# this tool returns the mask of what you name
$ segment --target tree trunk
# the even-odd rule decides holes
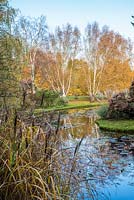
[[[34,95],[36,91],[35,86],[35,65],[33,63],[31,66],[31,74],[32,88],[32,92]]]

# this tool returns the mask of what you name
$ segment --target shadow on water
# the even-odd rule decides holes
[[[71,199],[80,199],[89,200],[93,199],[102,200],[127,200],[134,199],[134,135],[121,134],[115,133],[108,133],[100,131],[98,127],[95,123],[95,120],[97,117],[95,110],[71,110],[61,115],[60,132],[60,136],[63,142],[62,142],[61,146],[64,158],[64,162],[62,159],[62,169],[65,179],[68,179],[67,183],[70,189]]]

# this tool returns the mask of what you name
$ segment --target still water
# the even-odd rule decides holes
[[[134,134],[114,133],[104,132],[99,129],[95,122],[97,115],[95,110],[71,110],[61,115],[60,136],[62,139],[62,144],[63,153],[66,158],[64,162],[62,160],[62,164],[64,173],[64,179],[66,179],[68,174],[68,182],[70,185],[70,190],[71,200],[75,199],[82,200],[80,199],[89,200],[95,199],[100,200],[134,200]]]

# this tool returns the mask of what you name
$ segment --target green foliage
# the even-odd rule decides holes
[[[67,98],[60,97],[59,93],[52,90],[38,90],[35,95],[36,103],[37,106],[46,107],[60,106],[64,106],[67,105],[68,101]]]
[[[103,119],[105,119],[107,117],[108,107],[107,105],[104,105],[101,107],[100,108],[97,112],[98,115]]]
[[[52,99],[57,98],[59,97],[59,93],[53,90],[45,90],[45,97],[49,99],[50,99],[54,98]]]
[[[55,101],[55,106],[66,106],[68,103],[68,99],[65,97],[58,97]]]
[[[0,30],[2,30],[3,30],[2,32],[0,31],[0,34],[2,34],[3,31],[6,32],[8,32],[10,30],[11,24],[14,20],[14,18],[17,12],[15,9],[9,6],[9,1],[7,0],[1,0],[0,3]]]
[[[1,13],[0,20],[0,105],[3,106],[15,106],[15,107],[19,104],[20,94],[20,86],[19,82],[20,78],[20,70],[21,72],[20,65],[21,44],[19,38],[16,38],[11,31],[13,29],[11,29],[14,19],[16,13],[15,10],[8,5],[8,1],[4,0],[0,3],[0,10],[2,14]]]

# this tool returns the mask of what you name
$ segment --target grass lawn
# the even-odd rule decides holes
[[[97,102],[91,103],[88,101],[72,100],[74,101],[70,101],[66,106],[59,106],[55,107],[43,108],[35,109],[35,113],[38,113],[44,111],[46,112],[53,111],[65,110],[69,109],[84,108],[88,108],[100,106],[104,105],[104,103],[99,103]]]
[[[96,122],[99,126],[101,129],[111,131],[125,132],[129,132],[133,133],[132,132],[134,133],[134,120],[107,120],[99,119],[101,120],[97,120],[97,122]]]
[[[67,99],[70,101],[80,100],[83,101],[89,101],[89,96],[67,96]]]

